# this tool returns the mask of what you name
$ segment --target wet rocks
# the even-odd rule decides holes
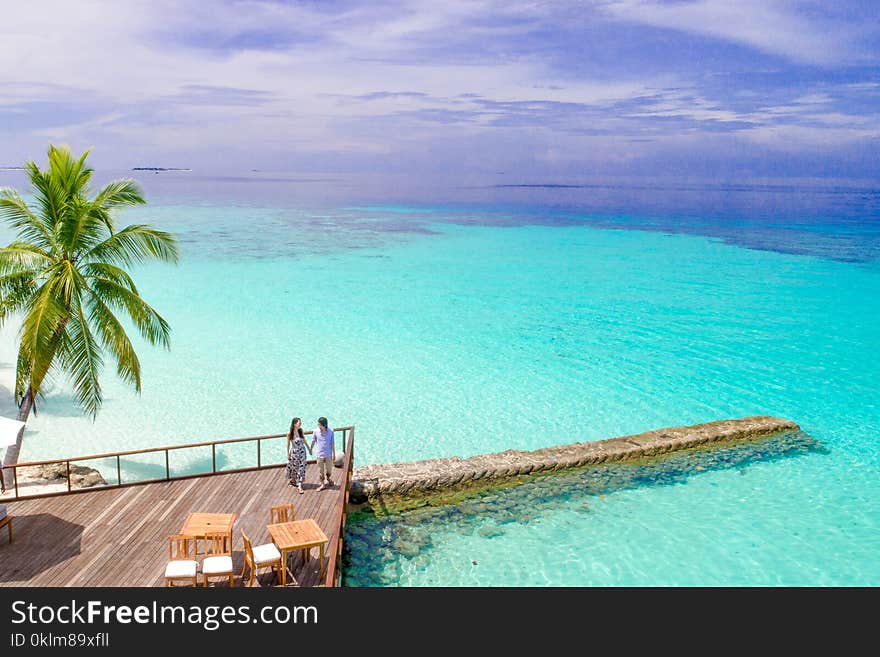
[[[487,524],[483,526],[478,530],[478,534],[484,538],[492,538],[502,536],[504,535],[505,531],[496,525]]]
[[[66,482],[67,474],[67,463],[51,463],[49,464],[23,467],[18,470],[18,475],[20,482],[28,482],[54,484]],[[84,466],[71,464],[70,469],[71,488],[83,488],[108,485],[97,469]]]
[[[798,432],[798,425],[788,420],[766,416],[754,416],[745,418],[651,431],[636,435],[599,441],[575,443],[530,451],[511,450],[467,458],[452,457],[403,463],[362,466],[354,470],[351,497],[356,504],[382,503],[372,505],[392,512],[430,503],[429,498],[437,498],[436,503],[455,503],[474,493],[501,485],[518,483],[522,478],[535,476],[537,472],[566,471],[571,468],[655,458],[660,454],[734,442],[750,441],[784,432]],[[550,487],[549,495],[559,494],[560,490]],[[615,478],[627,477],[625,473],[616,472]],[[475,509],[464,509],[463,513],[477,513]],[[705,468],[702,464],[696,467],[698,471]],[[608,488],[613,482],[604,482]],[[594,480],[591,485],[600,484]]]

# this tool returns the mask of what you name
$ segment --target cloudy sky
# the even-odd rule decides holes
[[[821,2],[786,0],[607,0],[520,2],[512,0],[343,1],[197,0],[34,0],[4,3],[0,37],[0,165],[16,165],[31,157],[41,162],[48,142],[95,148],[93,162],[97,167],[186,166],[208,170],[354,171],[432,173],[504,171],[526,180],[602,175],[815,176],[880,179],[880,19],[876,0]]]

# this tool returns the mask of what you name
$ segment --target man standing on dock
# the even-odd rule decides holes
[[[321,486],[317,489],[320,491],[328,487],[332,486],[332,481],[331,476],[335,458],[334,431],[328,427],[328,423],[325,417],[318,418],[318,425],[313,434],[312,449],[317,445],[316,458]]]

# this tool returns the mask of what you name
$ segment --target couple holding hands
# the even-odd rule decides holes
[[[313,432],[311,444],[307,446],[300,418],[293,418],[287,437],[287,449],[288,461],[286,469],[286,476],[290,486],[296,486],[300,494],[304,492],[302,486],[305,476],[307,459],[306,448],[311,454],[317,444],[316,457],[321,485],[317,488],[319,492],[332,485],[331,476],[335,458],[334,431],[328,427],[328,423],[326,417],[320,417],[317,422],[317,426]]]

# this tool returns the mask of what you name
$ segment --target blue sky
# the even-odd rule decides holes
[[[582,179],[610,175],[684,176],[729,179],[760,177],[819,177],[880,179],[880,12],[876,1],[712,0],[618,0],[535,2],[460,0],[395,2],[128,0],[122,2],[41,0],[4,7],[0,42],[0,165],[16,165],[31,157],[41,162],[48,142],[95,148],[93,162],[98,167],[185,166],[206,170],[358,171],[427,174],[504,172],[525,181]]]

